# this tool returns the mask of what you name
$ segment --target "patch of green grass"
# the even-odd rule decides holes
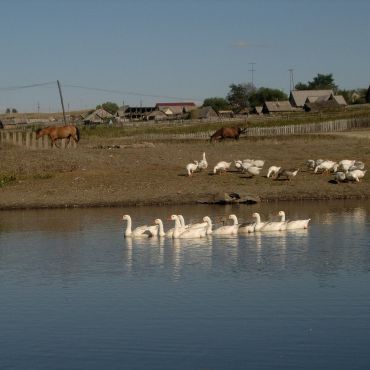
[[[15,181],[16,181],[16,177],[12,175],[0,175],[0,187],[3,187]]]

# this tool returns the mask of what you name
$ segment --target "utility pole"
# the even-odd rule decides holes
[[[38,101],[37,105],[38,115],[40,112],[40,104]]]
[[[58,79],[57,82],[57,83],[59,91],[61,102],[63,113],[63,117],[65,127],[67,125],[65,112],[63,99],[60,83]]]
[[[294,81],[294,77],[293,74],[294,70],[295,69],[292,68],[288,69],[288,70],[290,74],[290,92],[295,89]]]
[[[252,76],[251,83],[254,88],[254,73],[256,70],[254,69],[254,65],[256,64],[255,62],[251,62],[247,64],[251,65],[251,69],[248,70],[251,72],[251,78]]]

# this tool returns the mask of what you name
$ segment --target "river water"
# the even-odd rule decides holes
[[[0,211],[0,369],[293,369],[369,369],[370,360],[370,203],[366,201],[275,203],[251,206],[203,206],[55,210]],[[198,240],[130,240],[123,237],[124,224],[121,220],[123,213],[131,214],[134,225],[150,223],[157,217],[164,219],[166,229],[172,224],[166,219],[173,213],[182,213],[187,221],[198,221],[206,214],[218,223],[231,212],[247,221],[253,212],[260,212],[262,219],[275,217],[279,210],[285,210],[288,219],[311,218],[309,230],[230,237],[210,237]]]

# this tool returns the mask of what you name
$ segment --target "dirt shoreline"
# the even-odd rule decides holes
[[[4,182],[0,189],[0,210],[47,208],[123,207],[136,206],[198,204],[201,200],[221,197],[225,193],[248,194],[252,197],[260,198],[261,202],[342,199],[361,199],[370,198],[370,189],[368,175],[359,183],[333,184],[331,175],[320,175],[306,169],[304,164],[307,159],[331,159],[337,161],[344,159],[354,159],[361,160],[366,164],[370,163],[369,132],[364,134],[350,135],[322,135],[261,139],[245,139],[213,144],[198,141],[170,142],[155,142],[146,144],[127,146],[127,141],[119,138],[111,139],[83,139],[76,150],[29,150],[9,145],[0,147],[1,160],[0,167],[0,180]],[[251,177],[233,170],[223,175],[212,175],[213,166],[220,160],[231,161],[246,158],[264,159],[266,162],[261,176]],[[297,177],[289,181],[274,181],[266,177],[267,170],[270,165],[277,165],[286,168],[300,168]],[[195,159],[200,159],[205,150],[209,166],[206,171],[195,173],[193,177],[186,176],[185,165]],[[113,145],[117,145],[115,149],[106,149]],[[117,148],[124,143],[125,147]]]

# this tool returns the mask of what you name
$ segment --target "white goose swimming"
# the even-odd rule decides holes
[[[181,226],[185,229],[193,228],[197,228],[201,227],[202,228],[206,228],[207,232],[205,233],[210,234],[212,233],[212,222],[210,218],[210,217],[207,216],[203,217],[203,222],[188,224],[187,226],[185,223],[184,218],[182,215],[178,215],[180,222]]]
[[[159,237],[163,237],[167,235],[166,234],[164,231],[163,223],[161,219],[155,219],[155,221],[154,221],[157,226],[158,224],[158,235]]]
[[[205,216],[204,218],[203,216],[203,220],[206,224],[207,222],[206,230],[206,234],[209,235],[213,233],[212,226],[212,222],[209,216]]]
[[[260,231],[262,232],[269,231],[279,231],[286,230],[287,226],[287,222],[283,221],[270,221],[266,222],[264,226],[262,227]]]
[[[238,226],[239,228],[237,216],[233,214],[230,214],[228,218],[232,220],[233,220],[233,225],[230,225],[222,226],[214,230],[213,231],[213,235],[234,235],[238,233]]]
[[[298,220],[286,221],[285,216],[285,212],[283,211],[279,211],[279,215],[282,222],[287,222],[286,227],[287,230],[298,229],[306,229],[308,228],[308,224],[310,220],[311,219],[302,220]]]
[[[261,231],[264,225],[265,226],[267,222],[261,222],[260,214],[255,212],[255,213],[252,214],[252,217],[256,219],[256,222],[254,224],[254,231]]]
[[[247,223],[240,224],[238,229],[238,233],[244,234],[249,233],[253,233],[255,230],[255,222],[245,222]]]
[[[169,238],[173,238],[173,235],[175,231],[175,227],[172,228],[167,231],[165,236]],[[183,229],[181,230],[185,230],[186,229],[182,227],[181,222],[178,216],[176,220],[175,218],[175,224],[177,224],[178,228]],[[173,220],[173,214],[170,219]]]
[[[133,230],[132,229],[132,220],[130,216],[131,215],[124,215],[121,220],[125,220],[127,221],[127,225],[126,229],[124,233],[125,237],[149,237],[155,235],[156,231],[158,233],[158,225],[152,226],[145,225],[137,227]]]
[[[190,228],[184,229],[179,227],[179,225],[176,221],[178,221],[178,216],[176,215],[172,215],[171,218],[174,222],[175,221],[175,225],[173,234],[173,238],[177,239],[178,238],[184,239],[185,238],[198,238],[205,237],[206,235],[206,231],[207,231],[206,227]]]

